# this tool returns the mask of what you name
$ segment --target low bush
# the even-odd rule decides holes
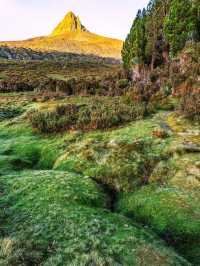
[[[185,115],[187,117],[190,119],[200,121],[200,86],[196,87],[188,87],[186,86],[182,93],[181,98],[181,109]]]
[[[70,105],[60,105],[55,108],[55,110],[49,111],[41,111],[37,110],[31,111],[28,115],[29,118],[33,127],[33,128],[37,128],[40,132],[45,133],[51,133],[56,132],[63,131],[67,129],[72,125],[73,125],[76,120],[77,112],[78,110],[76,105]]]
[[[119,81],[118,79],[117,86],[122,89],[123,89],[128,87],[129,85],[129,80],[127,79],[120,79]]]
[[[119,98],[109,99],[103,99],[95,98],[89,103],[84,105],[68,104],[63,105],[59,105],[53,110],[49,111],[45,111],[35,110],[29,113],[28,116],[32,126],[38,130],[43,133],[50,133],[61,132],[70,129],[95,130],[96,129],[105,129],[120,125],[127,122],[133,121],[140,118],[144,117],[145,110],[144,105],[139,103],[129,103]]]

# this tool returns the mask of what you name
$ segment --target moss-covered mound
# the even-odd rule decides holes
[[[179,253],[196,265],[199,265],[200,257],[200,206],[199,202],[200,174],[200,159],[199,154],[200,150],[199,141],[199,125],[192,124],[176,113],[166,115],[167,125],[171,128],[172,132],[171,140],[165,146],[165,152],[169,157],[159,161],[154,167],[148,179],[148,183],[134,191],[129,193],[125,192],[120,195],[117,207],[118,211],[139,222],[150,227],[171,245],[175,247]],[[156,147],[154,143],[152,152],[156,152]]]
[[[1,208],[1,238],[0,242],[1,250],[1,254],[0,261],[1,265],[78,265],[148,265],[156,266],[165,265],[190,265],[179,257],[171,250],[167,248],[153,236],[137,226],[133,225],[128,219],[116,214],[112,214],[105,210],[107,200],[105,195],[101,189],[89,178],[66,172],[46,171],[28,172],[19,174],[1,177],[1,189],[3,189],[0,202]]]
[[[30,128],[26,124],[22,123],[0,125],[0,173],[5,174],[5,172],[15,171],[27,169],[51,169],[59,153],[58,148],[59,144],[63,142],[62,138],[58,140],[52,139],[43,139],[39,136],[35,136]]]
[[[118,210],[122,213],[146,225],[148,225],[161,236],[170,244],[174,246],[177,250],[197,266],[200,259],[200,215],[199,217],[200,209],[199,198],[198,193],[193,193],[176,188],[164,186],[165,187],[147,186],[134,193],[122,195],[118,205]]]
[[[66,151],[57,160],[54,166],[54,169],[72,171],[93,177],[93,178],[106,185],[113,190],[118,191],[132,191],[141,185],[147,182],[156,164],[161,160],[165,160],[170,156],[167,148],[172,138],[167,138],[161,139],[153,135],[154,130],[159,129],[154,119],[148,119],[143,121],[138,121],[127,126],[116,130],[111,131],[87,134],[84,137],[67,147]]]

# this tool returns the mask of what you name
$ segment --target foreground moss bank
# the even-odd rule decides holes
[[[3,221],[1,228],[2,233],[1,244],[1,250],[2,254],[0,259],[1,265],[117,265],[190,265],[178,256],[171,250],[165,247],[161,241],[137,226],[132,224],[128,219],[116,214],[112,214],[105,210],[106,206],[106,196],[101,189],[89,178],[66,172],[46,171],[29,171],[14,175],[1,177],[1,188],[3,188],[3,195],[0,200],[1,210],[1,217]]]

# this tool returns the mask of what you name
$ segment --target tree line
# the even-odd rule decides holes
[[[196,42],[200,41],[200,4],[199,0],[150,0],[150,1],[146,9],[139,10],[136,17],[133,22],[131,29],[124,43],[122,51],[122,57],[125,69],[129,69],[136,64],[149,66],[152,69],[160,65],[161,65],[171,57],[175,57],[184,47],[187,41]]]

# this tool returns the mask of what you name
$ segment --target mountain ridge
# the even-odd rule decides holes
[[[0,42],[0,46],[5,45],[12,48],[30,48],[39,51],[53,51],[93,55],[103,57],[107,57],[119,59],[121,58],[122,41],[117,39],[106,37],[90,32],[86,27],[82,25],[80,18],[70,11],[66,15],[62,21],[55,28],[50,35],[31,38],[26,40],[18,41],[6,41]]]

